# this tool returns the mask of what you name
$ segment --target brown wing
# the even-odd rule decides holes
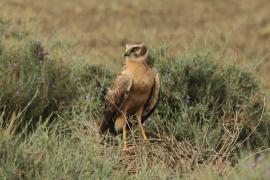
[[[154,85],[153,84],[152,90],[150,94],[149,98],[144,107],[144,110],[142,116],[142,123],[144,123],[154,111],[158,104],[160,93],[160,81],[158,73],[156,73]]]
[[[103,119],[100,128],[100,132],[103,133],[108,131],[113,134],[117,134],[116,133],[114,126],[114,120],[121,110],[122,106],[126,99],[129,93],[132,86],[132,79],[130,78],[126,75],[120,75],[116,77],[116,78],[113,82],[111,87],[108,91],[105,100],[105,110]]]

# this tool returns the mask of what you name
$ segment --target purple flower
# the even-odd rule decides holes
[[[186,99],[189,104],[191,100],[191,98],[188,94],[186,98]]]
[[[19,97],[17,96],[20,96],[20,91],[18,90],[16,90],[15,95],[15,96]]]
[[[17,63],[13,63],[12,66],[14,69],[18,67],[18,64]]]
[[[258,163],[254,162],[250,164],[250,168],[253,169],[255,169],[257,165],[257,164]]]
[[[48,55],[48,52],[44,51],[40,51],[37,53],[38,57],[42,59]]]
[[[262,157],[260,154],[257,154],[255,157],[255,162],[259,162],[262,161],[263,158]]]
[[[53,89],[56,89],[56,84],[53,83],[52,86]]]
[[[261,160],[262,161],[263,158],[262,157],[260,154],[256,154],[255,158],[254,159],[254,163],[253,161],[250,165],[250,168],[255,169],[257,166],[257,162],[258,164]]]

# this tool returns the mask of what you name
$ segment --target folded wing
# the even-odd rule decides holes
[[[117,77],[113,82],[110,89],[109,88],[105,99],[105,110],[103,119],[100,128],[100,132],[102,133],[106,133],[104,132],[108,131],[113,134],[117,134],[116,133],[114,126],[114,122],[117,116],[121,111],[121,109],[124,103],[127,98],[129,93],[132,86],[132,79],[127,76],[128,75],[122,75],[122,74],[117,76]]]
[[[160,95],[160,81],[158,73],[156,73],[154,85],[153,84],[152,90],[148,99],[144,107],[144,110],[142,116],[142,122],[143,124],[154,111],[158,104],[159,99]]]

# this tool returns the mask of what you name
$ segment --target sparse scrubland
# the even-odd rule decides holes
[[[149,141],[143,141],[136,128],[129,132],[128,141],[129,148],[127,152],[122,152],[121,137],[102,136],[98,134],[98,128],[101,121],[104,104],[104,95],[108,86],[115,75],[115,71],[103,66],[89,64],[84,56],[73,55],[73,50],[69,50],[71,44],[55,40],[43,43],[35,33],[26,28],[23,24],[5,20],[0,20],[0,168],[0,177],[4,179],[94,179],[176,179],[181,178],[185,179],[248,178],[270,178],[270,158],[267,152],[270,142],[270,123],[269,110],[267,106],[267,97],[256,74],[252,68],[220,63],[221,56],[217,56],[211,51],[186,52],[180,56],[169,55],[165,46],[158,47],[151,49],[151,55],[155,60],[155,65],[161,77],[162,82],[160,102],[157,110],[145,126]]]

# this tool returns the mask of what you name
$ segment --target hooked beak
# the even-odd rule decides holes
[[[129,56],[130,56],[131,52],[130,51],[126,51],[128,52],[125,52],[124,57],[125,58]]]

